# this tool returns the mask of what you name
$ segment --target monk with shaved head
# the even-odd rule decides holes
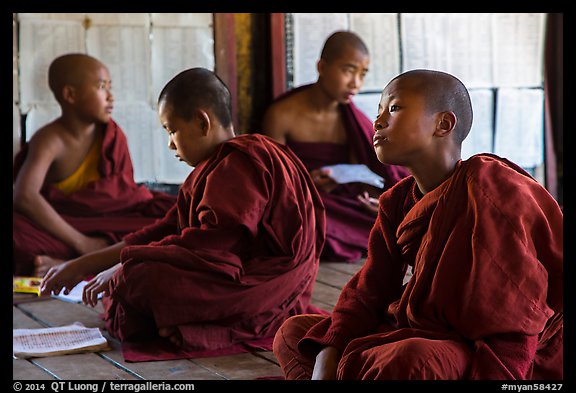
[[[563,214],[554,198],[523,169],[506,159],[492,154],[476,154],[463,162],[460,155],[462,142],[471,129],[473,113],[467,88],[456,78],[444,72],[429,70],[411,70],[396,77],[383,90],[374,127],[373,149],[381,163],[405,166],[412,174],[381,195],[377,220],[371,232],[367,261],[344,287],[331,316],[305,315],[291,318],[279,329],[274,342],[274,351],[287,379],[402,380],[419,379],[563,379]],[[404,286],[403,279],[408,268],[413,274]]]
[[[160,218],[175,203],[175,197],[164,193],[153,192],[135,183],[132,164],[125,135],[111,116],[114,100],[111,90],[111,79],[107,67],[95,58],[84,54],[66,54],[55,59],[49,66],[48,84],[61,109],[61,116],[36,131],[15,158],[13,202],[13,274],[43,276],[50,267],[72,258],[103,248],[119,240],[123,236]]]
[[[44,294],[73,288],[78,281],[91,275],[97,276],[84,287],[84,303],[95,305],[101,292],[110,293],[104,300],[106,325],[109,332],[125,343],[144,341],[160,345],[171,344],[174,352],[190,358],[190,351],[238,351],[238,346],[256,340],[270,348],[276,330],[289,316],[318,311],[310,302],[325,234],[324,207],[308,173],[293,152],[266,136],[255,134],[236,135],[232,121],[231,97],[228,88],[216,74],[204,68],[193,68],[180,72],[163,88],[158,101],[158,115],[168,139],[168,148],[174,151],[177,158],[194,169],[180,188],[176,205],[158,222],[124,237],[122,241],[102,250],[52,268],[47,274],[42,287]]]
[[[351,31],[338,31],[327,37],[317,64],[318,78],[315,83],[293,89],[273,102],[265,114],[262,128],[263,132],[289,147],[303,162],[311,174],[325,204],[327,219],[327,237],[322,256],[323,260],[353,262],[366,256],[369,232],[375,221],[377,210],[377,197],[382,191],[391,187],[408,173],[403,168],[393,165],[383,164],[378,161],[372,148],[373,131],[371,121],[354,104],[352,100],[362,87],[369,68],[369,50],[359,36]],[[363,164],[385,180],[383,187],[357,182],[336,185],[327,166],[337,164]]]

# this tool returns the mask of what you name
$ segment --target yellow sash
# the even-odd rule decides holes
[[[68,195],[85,187],[87,184],[100,178],[100,174],[98,169],[100,161],[102,144],[102,134],[99,133],[94,142],[90,150],[84,160],[74,173],[67,178],[59,182],[54,184],[54,186],[64,193]]]

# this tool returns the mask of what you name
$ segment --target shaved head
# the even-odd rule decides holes
[[[191,120],[195,110],[199,108],[210,108],[218,119],[218,120],[225,129],[232,125],[232,117],[231,96],[227,87],[221,79],[214,73],[207,69],[198,67],[189,69],[181,72],[168,82],[161,92],[158,101],[159,104],[163,101],[171,106],[176,116],[184,120]]]
[[[405,72],[392,79],[401,81],[414,91],[424,96],[427,107],[431,113],[450,111],[456,115],[457,120],[453,135],[455,141],[459,144],[466,138],[471,128],[473,117],[472,105],[468,90],[462,82],[454,76],[444,72],[439,71],[418,69]]]
[[[330,62],[341,57],[345,51],[345,48],[349,46],[368,56],[369,52],[367,47],[360,37],[355,33],[348,31],[337,31],[327,38],[321,53],[321,58],[328,62]]]
[[[57,101],[61,103],[63,87],[67,85],[77,86],[82,83],[90,71],[97,70],[105,65],[95,58],[85,54],[67,54],[57,58],[50,64],[48,72],[48,84]]]

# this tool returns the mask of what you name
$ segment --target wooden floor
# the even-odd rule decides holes
[[[103,352],[28,359],[13,359],[13,380],[180,380],[249,380],[279,377],[283,374],[272,352],[257,352],[207,358],[129,363],[123,360],[119,342],[102,331],[113,349]],[[30,328],[53,327],[67,325],[77,321],[88,327],[105,328],[99,315],[102,311],[101,305],[95,308],[67,302],[53,298],[31,302],[29,295],[15,295],[13,299],[13,328]],[[362,265],[364,260],[354,263],[321,262],[312,299],[313,305],[331,311],[336,302],[342,287]]]

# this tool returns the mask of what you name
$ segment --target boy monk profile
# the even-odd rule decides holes
[[[461,145],[472,125],[472,107],[467,89],[458,79],[446,73],[428,70],[412,70],[395,77],[383,90],[374,127],[374,148],[380,162],[408,167],[412,175],[381,195],[377,221],[370,235],[368,257],[364,265],[345,286],[331,316],[307,315],[291,317],[278,331],[274,341],[274,352],[288,379],[343,379],[347,380],[414,379],[562,379],[563,371],[563,214],[554,198],[521,168],[506,159],[490,154],[479,154],[461,161]],[[402,284],[406,269],[413,269],[413,276],[404,288]]]
[[[84,54],[67,54],[57,58],[50,64],[48,79],[50,88],[61,108],[61,116],[37,131],[15,158],[13,200],[13,274],[43,276],[50,267],[63,261],[102,248],[163,216],[175,202],[175,197],[164,193],[152,192],[134,182],[132,164],[125,135],[111,117],[113,106],[110,75],[106,67],[99,60]]]
[[[324,202],[327,217],[326,240],[322,256],[322,260],[353,262],[366,256],[369,233],[375,221],[377,210],[376,197],[409,173],[403,168],[378,162],[372,147],[373,130],[371,121],[354,104],[352,99],[362,88],[369,65],[369,52],[365,44],[359,36],[349,31],[337,31],[326,40],[317,64],[318,76],[317,82],[293,89],[275,100],[266,111],[263,123],[263,132],[291,148],[302,161],[310,172]],[[337,185],[327,169],[322,167],[336,164],[363,164],[384,179],[383,188],[357,182]]]
[[[104,297],[106,327],[112,335],[123,341],[153,339],[160,335],[185,348],[193,350],[216,350],[254,339],[271,338],[285,318],[313,310],[309,302],[316,276],[324,237],[325,222],[323,205],[308,173],[296,156],[288,149],[263,135],[252,134],[235,135],[231,117],[231,98],[227,86],[212,72],[202,68],[192,68],[177,75],[163,88],[158,101],[159,118],[168,135],[170,149],[174,150],[177,158],[194,168],[180,188],[176,204],[161,221],[127,236],[119,243],[52,268],[47,274],[42,287],[42,293],[59,292],[63,288],[70,289],[87,276],[98,274],[84,289],[84,302],[95,306],[99,292],[109,292],[109,297]]]

